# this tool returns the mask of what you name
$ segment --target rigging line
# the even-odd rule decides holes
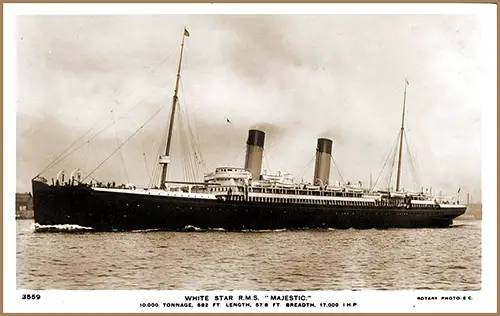
[[[186,132],[186,125],[182,124],[184,125],[181,128],[181,136],[183,145],[182,149],[184,154],[184,158],[187,177],[186,180],[190,181],[194,180],[193,171],[193,163],[192,165],[193,156],[191,153],[189,143],[188,136]],[[186,120],[184,119],[179,119],[180,124]],[[180,110],[178,115],[182,116],[182,114]]]
[[[418,192],[418,187],[420,187],[420,181],[417,170],[416,171],[413,154],[407,137],[406,134],[407,133],[404,133],[404,137],[408,150],[408,156],[411,168],[410,167],[410,172],[412,177],[412,181],[415,186],[416,186]]]
[[[190,125],[189,127],[189,131],[191,142],[191,146],[193,147],[193,151],[195,151],[195,157],[198,163],[199,168],[201,168],[201,164],[205,169],[205,170],[209,170],[208,169],[204,161],[203,157],[200,143],[197,142],[193,133],[193,132]]]
[[[385,169],[386,166],[388,161],[389,161],[390,157],[396,149],[398,138],[399,140],[399,134],[395,141],[389,152],[381,170],[376,180],[370,190],[373,190],[378,182],[379,179]]]
[[[188,126],[192,141],[195,145],[196,147],[195,149],[198,153],[199,158],[204,169],[207,173],[209,170],[203,158],[203,155],[201,149],[201,144],[200,135],[197,122],[196,115],[196,111],[193,111],[192,120],[192,122],[194,126],[194,133],[192,128],[191,127],[191,121],[189,117],[189,114],[188,107],[186,107],[186,115],[188,118]],[[184,90],[182,77],[180,77],[180,80],[181,92],[184,100],[187,100]]]
[[[152,178],[150,184],[149,182],[149,187],[157,188],[156,183],[160,181],[156,181],[157,179],[157,170],[156,172],[157,168],[155,167],[154,166],[152,173]]]
[[[391,165],[389,169],[388,180],[387,188],[390,190],[392,180],[392,176],[394,172],[397,154],[398,154],[398,150],[399,148],[397,144],[394,150],[393,155],[390,161],[391,161]],[[400,138],[401,132],[398,133],[398,138]],[[399,142],[398,143],[399,145]]]
[[[177,121],[178,131],[177,139],[179,140],[181,155],[183,161],[182,168],[184,176],[184,180],[190,181],[191,167],[191,158],[188,152],[190,150],[186,148],[188,145],[186,139],[185,131],[183,127],[184,126],[183,121],[182,112],[184,111],[184,107],[180,105],[180,101],[181,100],[177,99],[177,104],[179,111],[176,113],[178,117]],[[178,74],[179,81],[179,85],[181,85],[181,93],[184,100],[187,100],[182,89],[182,78],[181,74]],[[184,58],[184,65],[186,62]]]
[[[241,154],[245,152],[246,148],[246,146],[244,146],[244,148],[243,146],[239,152],[230,159],[231,163],[231,164],[235,164],[236,159],[240,157]]]
[[[102,162],[87,175],[82,181],[83,181],[91,175],[113,156],[120,148],[124,145],[134,136],[146,125],[162,110],[165,105],[162,105],[155,113],[130,136],[116,149]]]
[[[311,159],[307,164],[300,175],[300,176],[302,179],[305,173],[308,169],[312,163],[315,159],[315,156],[317,155],[314,154]]]
[[[149,72],[152,74],[153,74],[158,70],[159,70],[160,67],[164,65],[163,64],[171,57],[173,56],[171,55],[167,56],[155,67],[157,68],[151,68],[153,69]],[[147,78],[145,77],[144,77],[142,78]]]
[[[388,161],[389,161],[390,156],[393,150],[391,147],[391,150],[386,159],[380,172],[375,181],[370,189],[370,190],[374,191],[373,190],[377,184],[381,176],[384,171]]]
[[[196,151],[194,151],[193,164],[196,178],[199,179],[201,179],[203,175],[202,164],[201,152],[199,149]],[[193,143],[193,139],[192,141],[191,139],[191,143]],[[193,144],[191,145],[193,148]]]
[[[127,183],[130,183],[128,175],[125,164],[122,151],[120,149],[119,151],[121,160],[123,169]],[[119,146],[120,142],[116,132],[116,124],[113,124],[114,133],[117,146]],[[113,114],[113,118],[115,118],[114,113]]]
[[[389,179],[388,188],[390,188],[390,182],[392,181],[392,177],[394,170],[394,168],[396,160],[397,151],[395,149],[393,156],[390,170]],[[402,136],[400,131],[400,136]]]
[[[158,160],[160,156],[160,154],[157,154],[155,160],[153,171],[153,181],[155,181],[151,184],[156,187],[159,183],[160,182],[161,166]]]
[[[177,132],[174,136],[175,141],[179,144],[179,150],[180,158],[182,162],[181,166],[182,174],[182,180],[187,181],[187,177],[186,166],[185,157],[182,144],[181,135],[180,136],[181,131],[178,129],[177,128]],[[179,123],[179,119],[175,122],[178,124]],[[170,172],[172,169],[173,168],[170,168]]]
[[[333,156],[330,155],[330,157],[339,175],[342,182],[344,182],[344,180],[338,167],[333,157]]]
[[[404,138],[406,146],[408,152],[407,157],[408,164],[406,164],[410,166],[410,178],[414,187],[417,186],[417,182],[415,176],[415,170],[413,164],[413,160],[411,154],[411,152],[408,146],[408,141],[406,137],[406,135],[404,135]]]
[[[143,68],[149,68],[149,74],[153,74],[157,72],[165,63],[168,60],[172,57],[172,54],[171,54],[167,56],[157,65],[158,66],[152,67],[149,65],[143,66]],[[147,79],[148,79],[148,76],[142,76],[141,79],[142,80],[138,83],[141,83]],[[133,90],[128,90],[129,93],[128,94],[124,99],[128,99],[131,94],[132,94]],[[155,94],[162,90],[160,89],[158,89],[156,93],[155,91]],[[149,98],[151,96],[149,96],[145,98]],[[140,101],[141,102],[145,101],[144,100]]]
[[[146,152],[144,148],[144,139],[141,139],[140,143],[142,152],[143,153],[143,157],[145,165],[145,170],[148,176],[148,180],[149,180],[146,185],[147,188],[149,188],[151,187],[150,182],[151,184],[151,172],[148,168],[147,165],[147,161]],[[143,133],[142,137],[144,137],[144,130],[143,128]]]
[[[149,180],[149,183],[151,183],[151,177],[148,166],[147,165],[147,161],[145,152],[143,150],[143,155],[144,161],[146,172],[148,176]]]
[[[198,174],[199,170],[198,165],[202,163],[201,158],[201,152],[199,144],[197,144],[196,140],[195,140],[191,126],[191,122],[189,114],[189,112],[187,108],[183,108],[182,113],[186,118],[187,123],[184,128],[186,129],[185,134],[186,132],[187,144],[191,147],[189,148],[193,153],[192,158],[193,166],[194,170],[195,168],[195,174]]]
[[[165,130],[158,144],[157,154],[156,154],[153,166],[153,180],[156,183],[160,181],[159,177],[162,168],[159,162],[160,157],[161,157],[164,146],[166,139],[166,130]],[[164,128],[166,129],[169,127],[167,126]]]
[[[104,119],[104,115],[103,117],[95,122],[83,135],[78,138],[68,147],[62,152],[51,162],[39,173],[35,177],[35,178],[42,174],[46,171],[51,168],[56,164],[62,160],[58,160],[61,156],[82,139],[94,128]],[[168,56],[155,68],[152,69],[151,73],[153,73],[157,71],[166,61],[170,56]],[[136,106],[142,103],[147,99],[153,95],[158,93],[159,91],[158,89],[155,93],[151,94],[143,99],[139,101],[139,102]],[[112,109],[109,111],[112,112],[118,108],[116,107]],[[131,110],[135,108],[135,106],[134,106],[127,112],[126,113],[130,112]],[[63,157],[66,158],[67,156]]]
[[[158,148],[157,153],[154,160],[152,173],[153,173],[152,181],[154,181],[149,185],[155,187],[156,187],[159,182],[160,182],[160,178],[162,167],[159,162],[159,159],[165,146],[167,134],[169,126],[166,124],[164,127],[164,131],[162,135],[158,144]],[[170,108],[168,115],[169,118],[172,110],[172,108]]]
[[[113,121],[91,137],[87,141],[80,145],[70,152],[66,154],[62,157],[58,156],[61,157],[56,161],[56,160],[50,165],[44,169],[45,170],[40,173],[41,174],[54,166],[74,153],[88,143],[89,143],[115,123],[116,121],[120,119],[120,116],[119,118]],[[137,106],[144,102],[147,98],[151,97],[154,94],[152,94],[145,98],[133,107],[129,109],[126,113],[130,112],[133,109]],[[92,128],[88,130],[88,132],[95,127],[96,123]],[[78,142],[76,140],[72,146]],[[79,140],[84,137],[83,136],[78,139]],[[115,110],[113,109],[110,111],[112,112]],[[101,119],[98,123],[100,123]],[[70,146],[68,149],[71,148]]]
[[[183,161],[184,161],[183,165],[184,173],[185,173],[184,178],[185,180],[190,181],[192,180],[192,167],[191,163],[192,159],[192,155],[190,155],[190,150],[186,133],[186,124],[184,123],[185,119],[185,109],[178,103],[179,112],[177,112],[178,120],[177,119],[178,125],[179,137],[178,137],[181,148],[181,152]]]
[[[282,172],[286,172],[286,168],[282,167],[284,166],[282,165],[275,159],[273,157],[268,150],[264,149],[264,153],[276,163],[280,169],[284,171]]]
[[[394,151],[394,152],[391,156],[389,163],[388,173],[386,179],[386,183],[385,187],[390,191],[390,185],[392,180],[392,176],[394,172],[394,168],[396,153],[396,151]],[[397,151],[397,148],[396,149]]]
[[[85,170],[87,166],[89,153],[90,149],[90,145],[91,144],[87,143],[87,151],[85,156],[85,160],[83,168]]]
[[[181,180],[186,181],[185,159],[183,149],[183,143],[181,137],[181,131],[179,127],[181,125],[179,116],[180,108],[178,101],[177,102],[175,116],[174,125],[172,129],[172,132],[170,157],[172,157],[174,153],[181,163],[178,164],[179,168],[175,169],[182,172],[179,176]],[[173,168],[170,168],[166,171],[170,173],[166,176],[168,177],[171,176]]]
[[[194,124],[195,128],[196,140],[200,145],[201,143],[199,136],[199,131],[197,127],[196,121],[196,111],[193,111],[193,116]],[[183,83],[182,76],[180,79],[181,91],[183,98],[184,101],[185,99],[187,104],[187,99],[185,96],[183,85]]]
[[[189,112],[188,107],[183,107],[183,113],[186,117],[187,125],[186,124],[188,135],[188,139],[194,153],[195,159],[201,164],[202,164],[206,171],[208,171],[208,168],[205,163],[203,157],[201,149],[201,143],[199,140],[199,134],[197,128],[196,120],[193,113],[192,120]],[[184,96],[183,86],[181,80],[181,92]],[[192,126],[194,126],[196,133],[194,132]],[[196,168],[198,173],[200,168]]]
[[[149,185],[149,187],[156,187],[155,183],[156,175],[156,164],[152,167],[151,174],[151,179]]]
[[[87,141],[76,148],[71,152],[65,155],[61,158],[62,155],[73,146],[86,135],[96,126],[102,121],[104,120],[104,117],[99,120],[90,128],[78,139],[69,147],[62,153],[47,167],[40,174],[46,171],[51,168],[56,164],[60,162],[75,152],[87,143],[88,143],[94,139],[99,135],[105,130],[115,123],[120,117],[112,122],[102,129],[96,134],[89,139]],[[157,91],[147,96],[140,101],[134,106],[128,109],[127,114],[134,109],[139,105],[140,105],[146,100],[152,96],[158,93]],[[111,108],[110,113],[112,113],[119,107],[116,107],[112,109]]]
[[[50,163],[37,175],[36,174],[35,178],[37,177],[52,167],[53,167],[53,165],[57,163],[59,158],[64,155],[67,151],[77,143],[89,133],[90,133],[91,130],[101,122],[104,118],[102,118],[96,122],[82,135],[78,138],[69,146],[62,152]],[[112,112],[114,109],[111,110],[111,111]]]
[[[404,136],[407,146],[408,146],[408,150],[410,154],[412,159],[414,159],[415,164],[414,167],[416,167],[418,170],[418,161],[413,153],[414,152],[411,147],[408,138],[406,131],[404,132]]]
[[[91,180],[97,181],[96,182],[96,183],[103,182],[101,181],[100,181],[97,179],[89,175],[87,176],[91,178]],[[82,181],[84,180],[80,181],[80,183],[84,182]]]
[[[195,170],[195,174],[197,179],[201,179],[202,178],[204,173],[203,171],[202,162],[201,152],[198,148],[198,152],[195,152],[194,159],[193,157],[193,162]]]
[[[182,121],[187,123],[181,125],[184,133],[184,137],[185,143],[188,148],[188,153],[190,157],[190,161],[193,163],[193,167],[197,172],[196,163],[199,161],[198,156],[198,147],[194,138],[193,133],[191,129],[191,122],[188,111],[186,107],[182,107],[180,112],[184,118]]]
[[[185,122],[184,115],[184,110],[179,103],[178,119],[177,121],[179,126],[178,130],[179,130],[178,136],[179,142],[181,146],[181,152],[182,158],[184,162],[183,166],[184,174],[184,179],[188,181],[194,180],[193,174],[192,159],[192,155],[190,155],[190,150],[185,127],[184,120]]]
[[[268,155],[264,155],[264,160],[267,166],[267,170],[269,170],[269,174],[273,175],[271,174],[273,174],[269,163]]]
[[[151,174],[152,174],[151,179],[149,185],[149,187],[155,188],[156,186],[156,167],[153,167]]]
[[[276,139],[270,144],[266,146],[268,150],[269,149],[270,149],[274,147],[280,140],[279,138],[277,139]]]
[[[412,174],[417,186],[417,188],[419,188],[421,183],[419,178],[418,173],[416,169],[416,163],[414,162],[413,151],[411,148],[410,143],[407,136],[406,132],[404,132],[404,137],[408,150],[411,169]]]
[[[160,164],[159,163],[159,158],[161,154],[161,146],[159,146],[159,148],[153,164],[153,169],[152,173],[153,173],[152,181],[151,185],[156,187],[156,185],[160,182],[160,178],[161,170],[162,169]],[[165,142],[160,142],[163,143]]]
[[[155,185],[158,185],[160,182],[160,178],[162,171],[162,166],[159,162],[160,157],[162,156],[165,149],[166,140],[167,136],[167,132],[169,127],[167,124],[165,127],[164,133],[163,133],[159,143],[158,144],[158,149],[157,154],[155,158],[155,163],[154,165],[156,174],[154,179],[155,181]],[[168,115],[170,116],[170,112]]]

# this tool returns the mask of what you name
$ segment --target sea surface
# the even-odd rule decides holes
[[[444,229],[334,230],[231,232],[218,231],[196,232],[172,232],[148,231],[103,233],[87,232],[34,232],[34,220],[17,220],[16,279],[18,289],[36,289],[109,290],[113,289],[190,290],[398,290],[411,289],[476,290],[481,289],[481,221],[456,221],[453,227]]]

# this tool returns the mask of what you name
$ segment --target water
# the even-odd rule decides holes
[[[455,221],[455,227],[444,229],[337,230],[245,232],[178,232],[54,233],[34,232],[33,220],[17,220],[17,289],[53,289],[98,290],[122,289],[189,290],[354,290],[376,289],[391,290],[416,289],[465,290],[479,290],[481,286],[481,221]]]

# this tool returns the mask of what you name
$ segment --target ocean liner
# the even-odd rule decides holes
[[[75,225],[99,231],[119,231],[152,229],[176,231],[190,229],[222,229],[230,231],[284,229],[336,228],[341,229],[449,227],[453,223],[453,219],[464,213],[467,207],[457,201],[450,201],[430,196],[427,192],[411,193],[400,190],[401,163],[406,95],[406,84],[399,144],[399,150],[395,190],[377,190],[347,183],[333,185],[329,182],[333,142],[326,138],[319,138],[317,144],[313,183],[298,183],[288,174],[267,175],[261,173],[265,136],[265,132],[257,129],[251,129],[248,134],[244,167],[217,167],[214,172],[205,175],[204,181],[194,182],[167,181],[174,121],[178,98],[178,92],[185,38],[189,36],[189,32],[184,29],[164,155],[159,156],[158,162],[162,168],[160,182],[157,186],[139,187],[132,185],[118,185],[113,182],[106,185],[85,181],[79,172],[73,172],[67,180],[61,172],[52,183],[40,175],[33,178],[32,183],[35,224],[40,227],[50,227],[56,225]]]

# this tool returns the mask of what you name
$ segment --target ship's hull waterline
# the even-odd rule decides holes
[[[96,190],[87,186],[51,186],[35,180],[33,184],[35,221],[38,225],[63,225],[67,224],[93,228],[96,231],[122,231],[155,229],[173,231],[184,230],[189,227],[196,227],[202,229],[222,229],[229,231],[283,229],[328,228],[346,229],[351,228],[365,229],[374,228],[406,228],[447,227],[453,224],[453,219],[465,212],[465,207],[429,209],[386,207],[361,207],[267,203],[171,197],[129,193],[106,190]]]

